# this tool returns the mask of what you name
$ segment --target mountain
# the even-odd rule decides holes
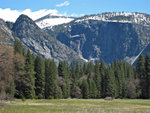
[[[0,45],[4,45],[11,46],[13,45],[14,38],[12,32],[7,26],[7,25],[4,20],[0,19]]]
[[[53,38],[46,33],[38,27],[35,23],[35,22],[25,15],[21,15],[16,21],[13,25],[12,30],[15,35],[21,40],[23,44],[29,48],[30,50],[36,54],[39,52],[44,58],[50,58],[55,60],[57,62],[66,60],[68,63],[70,63],[74,60],[80,59],[79,58],[79,57],[75,51],[63,44],[58,41],[54,38]]]
[[[45,31],[51,35],[55,36],[57,40],[58,40],[72,49],[77,52],[81,59],[85,60],[86,61],[100,60],[104,59],[107,64],[109,64],[115,60],[116,59],[124,60],[133,64],[136,60],[138,58],[139,54],[143,52],[146,47],[150,44],[150,15],[136,12],[137,13],[128,13],[122,12],[120,13],[102,13],[104,14],[86,16],[81,18],[78,18],[71,22],[67,24],[58,25],[58,26],[44,28]],[[150,52],[150,49],[149,51],[146,52]]]
[[[41,28],[50,27],[61,24],[68,23],[74,20],[75,18],[72,17],[58,16],[53,15],[49,14],[50,15],[47,15],[36,20],[35,21],[37,25]]]
[[[85,16],[80,18],[71,18],[72,20],[66,23],[60,24],[55,21],[51,22],[52,21],[46,21],[48,22],[47,26],[39,27],[37,22],[42,22],[47,19],[53,20],[58,19],[62,19],[63,18],[67,19],[67,17],[63,17],[55,16],[48,15],[39,19],[34,21],[25,15],[19,16],[15,23],[6,22],[0,19],[0,41],[1,45],[13,45],[14,38],[18,38],[23,44],[25,46],[31,50],[36,55],[39,51],[43,58],[49,58],[53,59],[57,62],[66,60],[69,64],[75,60],[81,60],[86,62],[91,61],[100,60],[104,59],[108,65],[116,59],[123,60],[129,62],[134,65],[139,55],[142,54],[150,53],[150,15],[142,13],[128,13],[122,12],[120,13],[106,13],[94,15]]]

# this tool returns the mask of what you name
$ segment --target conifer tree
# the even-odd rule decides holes
[[[92,78],[93,77],[89,77],[88,81],[89,87],[89,97],[92,98],[96,98],[97,96],[97,91],[98,93],[95,82]]]
[[[87,81],[85,80],[83,80],[82,83],[81,87],[82,91],[82,95],[84,99],[88,99],[89,97],[89,86]]]
[[[147,79],[146,81],[145,67],[145,61],[143,55],[141,54],[138,59],[136,66],[136,72],[137,76],[140,80],[140,83],[141,95],[142,98],[146,98],[146,83]]]
[[[18,53],[22,55],[24,54],[24,52],[22,44],[18,39],[15,39],[14,44],[14,52],[15,54]]]
[[[80,67],[79,62],[76,62],[76,66],[75,75],[78,79],[80,76]]]
[[[61,94],[59,95],[56,93],[62,93],[58,86],[57,85],[57,79],[56,81],[57,77],[57,73],[58,74],[56,65],[54,61],[46,60],[45,63],[45,78],[46,82],[45,87],[45,97],[46,99],[53,98],[61,98]]]
[[[45,83],[44,68],[44,64],[42,59],[39,53],[35,60],[34,66],[35,74],[35,91],[37,98],[41,99],[45,97],[44,96]]]
[[[94,78],[97,89],[98,93],[98,98],[102,97],[101,96],[101,80],[100,69],[100,65],[98,61],[96,61],[95,68],[95,80]]]
[[[58,68],[59,76],[63,77],[63,79],[64,85],[62,87],[63,97],[66,98],[70,97],[70,84],[69,73],[68,75],[69,71],[68,67],[65,61],[64,62],[60,62]]]
[[[91,62],[90,61],[87,65],[87,70],[86,71],[87,75],[91,75],[94,71],[94,64]]]
[[[146,54],[145,63],[145,68],[146,78],[146,82],[145,80],[146,84],[146,86],[145,84],[146,88],[146,98],[150,99],[150,55],[148,54]]]
[[[119,66],[121,66],[119,61],[117,60],[115,60],[115,65],[114,63],[115,70],[114,68],[115,78],[116,84],[117,88],[116,86],[117,92],[116,93],[116,97],[122,98],[123,90],[123,80],[122,82],[123,78],[122,79],[123,75],[123,71],[120,69],[123,68]]]
[[[102,60],[100,66],[100,72],[102,80],[101,78],[102,82],[101,80],[101,94],[103,98],[106,97],[106,88],[107,84],[106,77],[106,68],[107,70],[104,60]]]
[[[22,96],[25,96],[23,97],[33,99],[35,96],[35,89],[34,91],[35,85],[35,80],[34,73],[35,75],[34,68],[34,63],[32,57],[32,56],[29,50],[27,52],[25,63],[25,72],[24,81],[23,92]]]
[[[106,78],[107,83],[106,90],[106,96],[113,97],[117,96],[116,95],[116,91],[115,78],[114,72],[112,67],[109,67],[107,70],[107,75],[106,73],[107,78],[106,76],[107,80]],[[113,65],[113,64],[112,63],[112,65]]]
[[[50,65],[51,60],[50,59],[46,59],[44,63],[45,63],[45,99],[49,99],[50,95],[50,94],[49,90],[51,86],[50,87],[50,82],[48,81],[51,81],[50,75],[50,71],[49,73],[50,69],[49,71]]]

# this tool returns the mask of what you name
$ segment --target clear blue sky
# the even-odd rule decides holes
[[[5,9],[5,8],[9,8],[13,10],[20,10],[31,9],[32,11],[36,11],[42,9],[56,9],[59,13],[63,13],[65,12],[68,14],[66,15],[77,14],[77,15],[84,14],[96,14],[104,12],[123,12],[121,11],[128,12],[141,12],[150,14],[150,0],[0,0],[0,8]],[[66,2],[64,1],[68,1],[70,3],[65,6],[59,7],[55,6],[59,4]]]

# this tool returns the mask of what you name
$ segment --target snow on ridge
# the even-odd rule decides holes
[[[136,13],[129,13],[121,12],[119,13],[103,13],[98,15],[86,16],[80,19],[78,19],[74,22],[81,22],[87,20],[96,20],[110,22],[114,22],[129,23],[133,23],[142,24],[146,26],[146,25],[150,25],[150,15],[144,14],[145,13],[140,13],[134,12]]]
[[[60,17],[56,18],[58,17],[54,18],[50,18],[44,19],[35,23],[42,29],[46,27],[51,27],[56,25],[65,24],[63,23],[68,23],[74,20],[73,18],[72,18],[67,17],[69,18]]]

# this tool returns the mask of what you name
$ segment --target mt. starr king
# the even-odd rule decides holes
[[[5,27],[9,27],[9,28],[16,39],[17,36],[27,48],[28,47],[36,55],[39,51],[42,57],[54,59],[57,62],[66,60],[69,64],[70,63],[75,60],[80,60],[88,62],[88,61],[103,60],[108,64],[114,61],[115,59],[124,60],[133,64],[134,64],[140,54],[150,53],[150,15],[142,13],[127,13],[121,12],[123,13],[102,13],[104,14],[86,16],[79,18],[62,17],[56,16],[52,16],[48,15],[39,19],[35,21],[31,20],[28,16],[22,15],[17,19],[15,23],[11,23],[7,22]],[[52,20],[53,20],[55,24],[51,24]],[[57,25],[56,21],[59,21],[59,25]],[[3,30],[1,23],[0,29]]]

